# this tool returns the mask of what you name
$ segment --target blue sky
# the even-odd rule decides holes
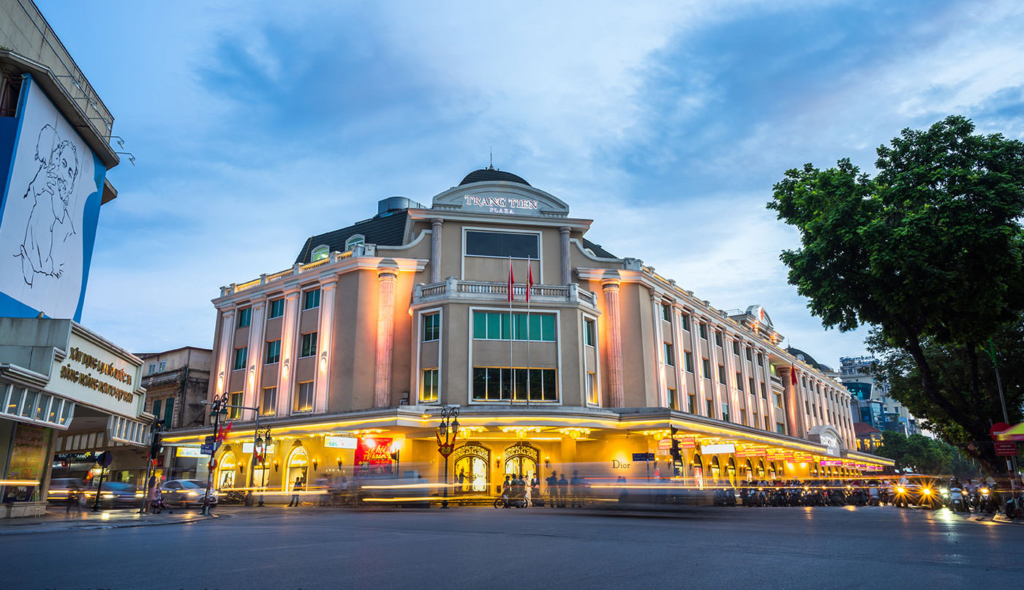
[[[780,224],[764,206],[785,170],[810,161],[824,168],[844,156],[871,172],[875,148],[908,127],[925,127],[949,114],[966,114],[984,131],[1024,137],[1024,4],[1006,1],[805,2],[801,1],[585,2],[431,2],[350,2],[80,2],[39,0],[37,4],[116,117],[114,130],[137,159],[134,167],[126,160],[109,174],[121,196],[103,209],[83,323],[130,350],[149,351],[188,345],[211,347],[218,287],[289,267],[305,237],[371,217],[380,198],[399,194],[425,202],[486,163],[491,148],[496,165],[569,202],[574,216],[595,219],[589,238],[620,256],[638,257],[722,310],[763,304],[789,342],[828,364],[863,352],[864,330],[845,334],[823,330],[787,279],[777,254],[798,244],[796,232]]]

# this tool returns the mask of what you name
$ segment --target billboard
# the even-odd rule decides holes
[[[26,75],[22,86],[16,128],[3,130],[9,135],[0,139],[12,147],[10,162],[0,162],[0,170],[6,169],[0,194],[0,317],[35,317],[42,311],[47,317],[80,321],[98,220],[106,168],[30,76]]]

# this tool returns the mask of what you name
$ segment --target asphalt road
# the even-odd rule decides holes
[[[978,522],[948,512],[883,508],[695,508],[673,517],[587,515],[552,509],[500,510],[477,508],[407,512],[347,512],[305,507],[288,511],[283,509],[221,511],[222,518],[193,524],[7,536],[0,538],[0,586],[4,589],[194,588],[201,589],[442,588],[454,590],[614,588],[997,588],[1018,587],[1024,575],[1024,525]]]

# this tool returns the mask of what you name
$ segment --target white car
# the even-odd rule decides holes
[[[179,506],[183,507],[194,506],[201,506],[204,502],[206,492],[205,487],[198,484],[193,480],[173,480],[161,484],[161,491],[164,502],[171,506]],[[210,505],[216,505],[218,500],[216,491],[210,490]]]

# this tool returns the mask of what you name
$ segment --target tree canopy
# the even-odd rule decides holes
[[[960,478],[976,477],[978,473],[978,466],[965,458],[952,446],[937,440],[918,434],[907,436],[897,431],[884,431],[882,445],[876,452],[880,456],[893,459],[897,470],[907,470],[926,475],[955,475]]]
[[[986,439],[991,421],[1002,421],[1002,413],[992,414],[991,397],[998,393],[982,384],[980,348],[1024,313],[1024,232],[1019,222],[1024,214],[1024,143],[997,135],[975,135],[972,121],[953,115],[923,131],[906,129],[888,145],[877,148],[876,175],[872,178],[846,159],[823,171],[810,164],[786,172],[783,180],[776,184],[769,208],[778,212],[778,218],[800,230],[801,248],[782,252],[781,259],[789,268],[789,280],[809,302],[809,309],[827,326],[849,331],[863,324],[873,325],[876,351],[905,355],[913,365],[901,364],[904,374],[918,378],[925,417],[953,441]],[[925,352],[928,346],[941,346],[962,356],[968,369],[966,383],[971,399],[963,404],[958,392],[940,386],[937,359]],[[991,450],[969,450],[989,468],[997,463]]]

